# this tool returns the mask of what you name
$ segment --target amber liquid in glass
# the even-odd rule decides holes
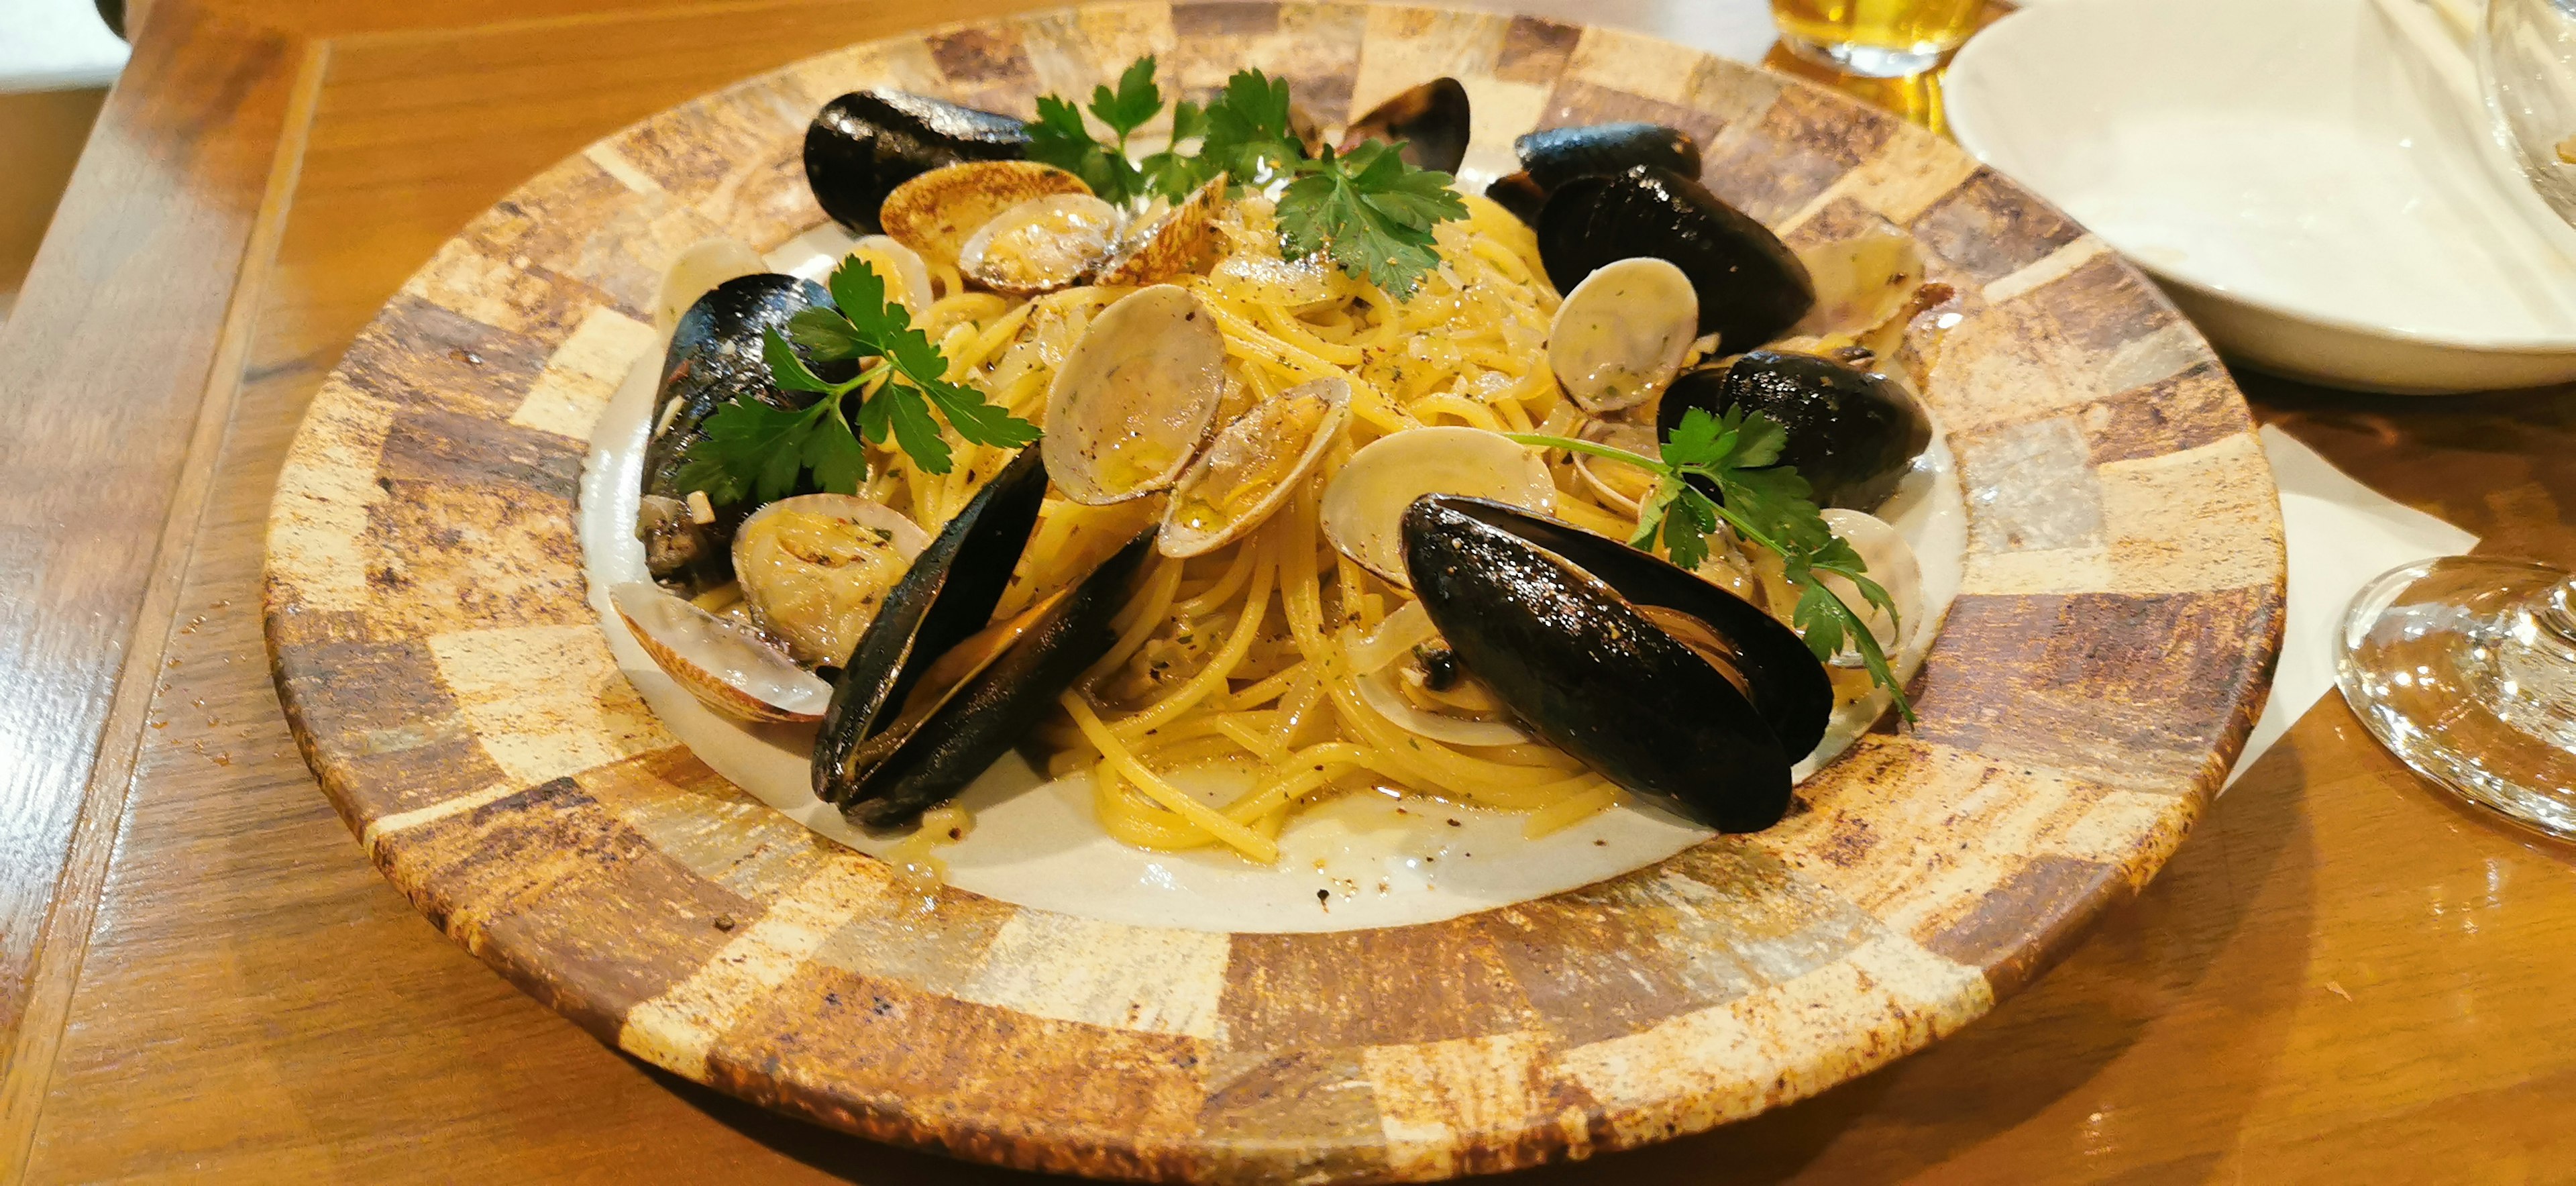
[[[1773,11],[1785,45],[1801,55],[1849,72],[1877,77],[1891,77],[1921,73],[1937,65],[1942,55],[1961,44],[1975,28],[1984,0],[1772,0]]]

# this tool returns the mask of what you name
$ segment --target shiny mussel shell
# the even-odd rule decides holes
[[[895,721],[913,687],[931,663],[986,627],[1036,523],[1048,483],[1036,449],[1020,453],[935,535],[886,597],[839,676],[812,753],[813,788],[820,799],[846,806],[853,801],[871,758],[861,747]]]
[[[1049,597],[1028,612],[963,645],[963,653],[988,645],[982,654],[961,654],[954,685],[922,690],[938,699],[907,708],[902,720],[863,749],[874,751],[874,761],[845,789],[844,813],[872,828],[910,824],[923,811],[954,797],[1029,733],[1084,671],[1102,658],[1117,639],[1112,621],[1131,595],[1135,579],[1156,548],[1153,530],[1140,533],[1076,585]]]
[[[1621,786],[1675,800],[1702,822],[1726,832],[1757,831],[1779,821],[1791,800],[1791,756],[1752,702],[1718,668],[1597,577],[1568,560],[1432,496],[1415,502],[1404,515],[1405,546],[1414,589],[1460,663],[1535,731]]]
[[[1706,366],[1681,374],[1666,390],[1657,407],[1658,433],[1668,434],[1693,407],[1717,414],[1736,407],[1760,412],[1784,426],[1787,436],[1779,462],[1794,467],[1809,484],[1817,505],[1870,511],[1886,500],[1931,440],[1933,426],[1921,406],[1893,380],[1815,355],[1757,349],[1728,364]]]
[[[1541,255],[1550,278],[1560,292],[1570,292],[1597,268],[1620,259],[1648,256],[1670,260],[1689,277],[1699,299],[1699,330],[1720,335],[1719,354],[1738,353],[1769,340],[1798,321],[1815,300],[1811,281],[1797,257],[1759,222],[1723,202],[1695,181],[1656,166],[1641,165],[1615,177],[1579,177],[1558,188],[1547,201],[1536,228]]]
[[[1671,127],[1645,122],[1617,122],[1536,131],[1520,136],[1513,143],[1523,170],[1492,183],[1485,194],[1528,222],[1535,222],[1547,195],[1576,177],[1616,175],[1638,165],[1654,165],[1684,177],[1698,178],[1702,168],[1701,149],[1692,134]]]
[[[1464,158],[1471,134],[1471,111],[1468,93],[1456,78],[1440,77],[1395,94],[1352,123],[1344,135],[1340,147],[1345,152],[1365,140],[1400,143],[1399,159],[1420,168],[1455,174]]]
[[[1438,500],[1445,507],[1569,560],[1636,606],[1665,609],[1706,625],[1706,636],[1685,639],[1685,644],[1717,651],[1708,657],[1732,672],[1792,761],[1813,750],[1826,730],[1833,705],[1833,691],[1823,666],[1793,630],[1750,602],[1686,570],[1626,544],[1509,505],[1488,500],[1447,497]],[[1669,615],[1656,615],[1668,627],[1675,623]]]
[[[820,206],[836,221],[858,234],[880,230],[879,210],[886,196],[902,183],[933,168],[963,161],[1017,159],[1024,156],[1028,137],[1021,120],[902,91],[875,88],[843,95],[826,105],[809,126],[802,155],[809,184]]]
[[[797,310],[829,302],[828,292],[815,283],[773,272],[728,279],[697,299],[678,320],[663,364],[643,466],[644,516],[638,525],[653,576],[693,591],[721,583],[732,571],[727,550],[732,531],[749,506],[717,506],[713,523],[697,523],[680,510],[691,492],[677,482],[689,448],[702,438],[704,421],[719,407],[741,397],[784,409],[809,405],[812,394],[778,388],[772,381],[760,351],[764,330],[782,327]]]

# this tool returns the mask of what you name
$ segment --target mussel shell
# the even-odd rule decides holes
[[[1136,537],[1043,612],[1007,648],[948,695],[908,735],[886,749],[874,765],[844,789],[843,813],[870,827],[900,826],[957,794],[1030,732],[1081,674],[1107,652],[1117,638],[1112,622],[1128,598],[1137,575],[1155,548],[1155,533],[1149,529]]]
[[[1594,270],[1618,259],[1649,255],[1671,261],[1690,277],[1700,301],[1699,329],[1720,336],[1719,354],[1738,353],[1769,340],[1798,321],[1815,300],[1812,284],[1797,256],[1758,221],[1726,204],[1696,181],[1657,166],[1640,165],[1614,177],[1582,176],[1557,187],[1542,210],[1536,228],[1542,260],[1558,292],[1569,292]]]
[[[1024,156],[1028,139],[1024,121],[898,90],[869,89],[843,95],[826,104],[808,127],[803,156],[808,182],[819,204],[834,220],[858,234],[878,231],[878,208],[895,187],[929,169],[968,160],[1018,159]]]
[[[1414,589],[1461,663],[1536,732],[1623,787],[1676,800],[1703,822],[1724,832],[1759,831],[1783,817],[1791,799],[1791,759],[1761,714],[1718,669],[1659,627],[1605,583],[1558,555],[1470,515],[1439,496],[1426,496],[1406,510],[1403,535]]]
[[[698,299],[678,320],[663,364],[643,465],[643,494],[685,500],[689,492],[677,480],[690,448],[704,437],[704,421],[723,405],[741,397],[784,409],[810,405],[813,394],[779,388],[773,383],[761,353],[763,331],[782,327],[797,310],[830,302],[828,292],[816,283],[776,273],[763,273],[726,280]],[[682,562],[678,568],[655,567],[654,577],[690,588],[701,588],[724,581],[731,571],[728,546],[734,527],[748,506],[718,506],[716,523],[684,525],[697,538],[689,542],[665,541],[655,554]]]
[[[1787,437],[1778,463],[1793,466],[1809,485],[1817,505],[1869,511],[1885,501],[1932,440],[1932,424],[1922,407],[1894,380],[1815,355],[1757,349],[1724,366],[1706,366],[1683,373],[1665,391],[1656,410],[1659,433],[1668,435],[1692,407],[1718,414],[1735,407],[1761,412],[1784,427]]]
[[[1525,172],[1516,172],[1497,179],[1486,187],[1484,195],[1527,224],[1535,226],[1550,192],[1541,187]]]
[[[1464,158],[1472,132],[1469,94],[1457,79],[1443,76],[1393,95],[1350,124],[1339,147],[1344,151],[1370,139],[1402,144],[1398,157],[1417,168],[1455,174]]]
[[[1035,448],[1021,452],[942,528],[890,592],[839,676],[811,755],[814,792],[826,802],[847,803],[862,775],[860,746],[896,719],[911,689],[929,664],[987,625],[1034,528],[1046,491],[1046,473]]]
[[[1669,562],[1621,542],[1497,501],[1441,496],[1440,505],[1569,560],[1633,604],[1671,609],[1703,622],[1734,651],[1734,666],[1750,690],[1750,699],[1792,760],[1813,751],[1827,728],[1834,701],[1832,686],[1823,666],[1794,631],[1763,610],[1731,592]]]
[[[1513,146],[1527,176],[1543,192],[1549,192],[1578,176],[1617,175],[1639,165],[1657,166],[1689,179],[1699,177],[1703,164],[1697,139],[1685,131],[1649,122],[1617,122],[1533,131],[1516,138]]]

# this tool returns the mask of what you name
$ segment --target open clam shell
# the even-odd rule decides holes
[[[1575,452],[1570,460],[1580,479],[1607,504],[1629,515],[1638,514],[1656,479],[1653,474],[1627,463]],[[1652,426],[1624,421],[1590,421],[1579,430],[1577,438],[1614,447],[1652,458],[1660,456],[1660,443]]]
[[[1223,340],[1209,311],[1186,288],[1156,284],[1128,295],[1094,318],[1051,382],[1040,449],[1050,478],[1065,497],[1083,505],[1107,505],[1168,488],[1177,480],[1206,439],[1225,389]]]
[[[926,263],[918,253],[888,235],[869,235],[857,240],[849,253],[868,265],[886,284],[888,299],[900,303],[915,315],[927,309],[937,297]]]
[[[1863,617],[1863,621],[1884,652],[1893,656],[1924,627],[1921,565],[1911,546],[1894,527],[1870,514],[1844,508],[1828,508],[1820,512],[1828,528],[1860,554],[1866,577],[1884,588],[1897,610],[1893,621],[1885,609],[1866,603],[1852,582],[1830,574],[1821,578],[1823,584]],[[1857,652],[1846,651],[1848,658],[1857,664]]]
[[[1111,204],[1088,194],[1064,193],[1033,199],[1009,208],[974,231],[961,246],[958,261],[961,272],[978,283],[1008,296],[1026,297],[1070,287],[1092,273],[1114,250],[1123,218]]]
[[[735,238],[715,235],[687,246],[665,267],[655,306],[655,328],[668,335],[682,317],[704,295],[726,281],[770,270],[758,252]]]
[[[820,720],[833,694],[830,685],[751,633],[647,581],[620,584],[611,589],[611,602],[644,651],[662,671],[709,708],[738,720],[772,723],[799,723]]]
[[[1435,426],[1392,433],[1358,450],[1325,487],[1320,504],[1321,529],[1335,547],[1372,572],[1400,587],[1409,587],[1401,526],[1407,507],[1425,494],[1452,494],[1491,499],[1543,513],[1553,510],[1555,488],[1541,456],[1495,432],[1465,426]]]
[[[1372,709],[1398,727],[1433,740],[1464,746],[1499,746],[1529,741],[1529,734],[1498,714],[1471,716],[1420,708],[1403,692],[1402,681],[1425,678],[1424,647],[1438,648],[1445,656],[1448,651],[1420,601],[1407,600],[1366,636],[1345,632],[1345,649],[1359,695]]]
[[[1089,187],[1076,175],[1054,166],[1017,160],[963,162],[929,170],[899,185],[886,197],[878,215],[885,233],[932,261],[957,262],[969,238],[985,224],[1023,202],[1063,194],[1091,195]]]
[[[1141,231],[1132,232],[1113,258],[1102,267],[1098,282],[1107,286],[1156,285],[1191,271],[1212,246],[1214,213],[1229,181],[1220,173]]]
[[[1817,301],[1790,331],[1801,336],[1862,338],[1907,311],[1925,279],[1926,265],[1916,238],[1892,227],[1878,226],[1861,233],[1799,250],[1796,254],[1813,282]]]
[[[926,533],[908,517],[868,498],[829,493],[798,496],[771,502],[747,517],[736,531],[732,547],[736,578],[753,621],[783,644],[791,656],[808,665],[842,667],[892,587],[929,542]]]
[[[1307,475],[1313,473],[1349,419],[1350,388],[1347,379],[1328,377],[1289,388],[1228,423],[1176,482],[1157,545],[1166,557],[1199,556],[1242,538],[1274,514]]]
[[[1578,405],[1595,414],[1634,406],[1656,396],[1676,376],[1698,335],[1699,304],[1690,278],[1677,266],[1663,259],[1641,256],[1614,261],[1595,270],[1565,297],[1552,323],[1547,344],[1549,363],[1561,386]]]

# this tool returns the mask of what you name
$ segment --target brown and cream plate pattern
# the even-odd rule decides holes
[[[2274,487],[2241,398],[2200,339],[2146,280],[2067,219],[1931,134],[1813,87],[1636,34],[1496,15],[1368,5],[1127,3],[979,24],[837,50],[659,114],[537,176],[446,244],[361,334],[314,404],[279,483],[268,542],[267,630],[283,700],[319,781],[386,876],[455,941],[607,1043],[696,1081],[851,1132],[1013,1166],[1146,1179],[1426,1179],[1576,1157],[1702,1129],[1826,1089],[1957,1030],[2038,974],[2106,904],[2135,892],[2170,856],[2235,756],[2266,692],[2282,619],[2283,553]],[[1145,52],[1195,90],[1248,63],[1285,76],[1325,123],[1432,75],[1457,75],[1473,92],[1481,144],[1536,126],[1645,117],[1701,136],[1712,188],[1801,243],[1883,221],[1910,229],[1965,300],[1928,386],[1969,494],[1965,584],[1918,684],[1919,728],[1873,735],[1805,788],[1792,818],[1762,835],[1718,839],[1603,884],[1428,925],[1314,934],[1229,934],[1115,925],[944,890],[929,898],[739,792],[674,742],[619,673],[583,587],[573,500],[593,421],[632,361],[648,348],[658,270],[681,246],[723,232],[768,248],[820,222],[798,160],[804,124],[829,97],[887,84],[1026,115],[1039,93],[1082,92]]]

